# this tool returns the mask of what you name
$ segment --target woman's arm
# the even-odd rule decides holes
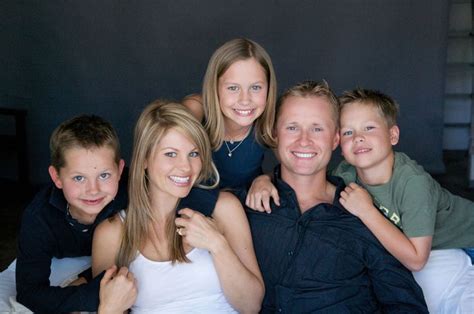
[[[113,217],[102,222],[97,227],[94,233],[92,248],[92,271],[94,277],[98,275],[103,271],[106,270],[105,274],[100,283],[100,300],[98,312],[102,314],[111,313],[121,313],[126,311],[134,304],[137,294],[136,282],[131,272],[125,267],[117,268],[115,262],[120,246],[123,229],[123,224],[118,214]]]
[[[254,313],[259,312],[264,294],[264,285],[254,252],[250,230],[246,216],[240,203],[235,196],[227,192],[221,192],[212,219],[208,218],[197,212],[185,208],[179,212],[183,217],[175,219],[178,227],[185,227],[180,232],[183,236],[183,241],[194,247],[206,248],[212,254],[215,267],[223,290],[228,300],[236,310],[242,313]]]
[[[387,219],[380,212],[373,204],[371,196],[365,189],[354,183],[350,183],[341,194],[340,203],[350,212],[361,220],[389,252],[411,271],[418,271],[422,269],[426,263],[431,250],[432,236],[414,237],[409,238]]]
[[[105,220],[98,225],[94,233],[92,248],[92,272],[94,278],[97,275],[115,265],[115,260],[120,247],[123,225],[118,214],[113,217]]]
[[[204,111],[202,97],[200,94],[190,94],[183,98],[182,103],[183,105],[187,107],[198,120],[198,121],[202,122],[204,117]]]

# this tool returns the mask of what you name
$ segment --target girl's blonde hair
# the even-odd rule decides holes
[[[194,185],[199,185],[203,182],[215,181],[213,185],[207,188],[216,187],[219,181],[218,173],[212,161],[212,155],[210,143],[206,133],[200,122],[196,120],[187,108],[181,104],[162,100],[156,100],[147,106],[140,116],[135,128],[133,152],[129,176],[129,204],[125,221],[121,245],[117,258],[117,264],[121,266],[128,266],[146,240],[149,234],[150,223],[155,219],[152,212],[149,191],[149,182],[145,167],[147,161],[152,155],[157,144],[170,129],[176,129],[187,137],[196,145],[202,164],[202,169]],[[183,262],[188,261],[183,246],[181,236],[177,235],[174,220],[176,216],[174,212],[166,220],[166,237],[171,242],[169,255],[172,262]]]
[[[218,87],[219,79],[234,62],[254,58],[261,65],[265,72],[268,85],[267,100],[265,108],[261,116],[256,119],[255,124],[255,131],[257,142],[270,146],[274,146],[275,140],[272,133],[274,121],[275,110],[275,106],[277,95],[277,86],[275,72],[270,57],[262,46],[251,40],[243,38],[238,38],[227,42],[217,49],[211,57],[204,78],[202,95],[203,95],[204,112],[206,120],[205,127],[210,139],[213,151],[219,149],[223,142],[225,134],[224,125],[224,119],[220,108],[218,92]]]

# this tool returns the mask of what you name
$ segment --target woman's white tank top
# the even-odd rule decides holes
[[[138,296],[132,308],[132,313],[237,313],[227,301],[221,288],[211,255],[207,250],[195,248],[186,255],[191,263],[177,263],[173,265],[170,261],[160,262],[153,261],[148,259],[140,253],[129,266],[137,281]],[[126,212],[120,211],[120,215],[123,219]]]

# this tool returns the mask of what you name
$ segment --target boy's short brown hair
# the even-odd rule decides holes
[[[53,132],[50,138],[50,151],[51,165],[58,171],[66,165],[65,153],[68,149],[75,148],[85,148],[83,149],[100,148],[106,146],[110,147],[114,151],[116,165],[120,163],[120,146],[117,134],[111,124],[99,116],[93,115],[80,115],[65,121],[58,126]]]
[[[388,127],[391,127],[397,124],[397,117],[399,110],[399,105],[391,97],[376,90],[364,89],[359,88],[349,91],[345,91],[339,99],[341,112],[345,105],[352,103],[358,102],[373,106],[377,108],[382,117],[386,120]]]
[[[327,82],[323,80],[319,82],[317,81],[307,80],[299,83],[294,86],[287,89],[279,98],[277,104],[275,121],[277,121],[280,113],[281,106],[286,99],[292,96],[305,98],[308,97],[324,97],[328,100],[331,105],[333,112],[333,119],[336,126],[339,126],[339,101],[337,97],[330,88]]]

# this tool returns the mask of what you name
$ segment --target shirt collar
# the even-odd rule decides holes
[[[274,168],[273,183],[281,195],[283,193],[285,197],[280,197],[280,207],[287,207],[287,205],[290,200],[295,203],[297,202],[296,198],[296,194],[292,187],[287,184],[281,177],[281,165],[278,165]],[[336,176],[332,176],[328,175],[327,180],[331,183],[336,186],[335,196],[332,203],[333,207],[337,207],[341,212],[347,212],[344,208],[339,202],[340,194],[345,188],[346,186],[343,179]],[[272,210],[279,208],[273,202],[272,201]],[[318,205],[313,208],[319,207]]]

